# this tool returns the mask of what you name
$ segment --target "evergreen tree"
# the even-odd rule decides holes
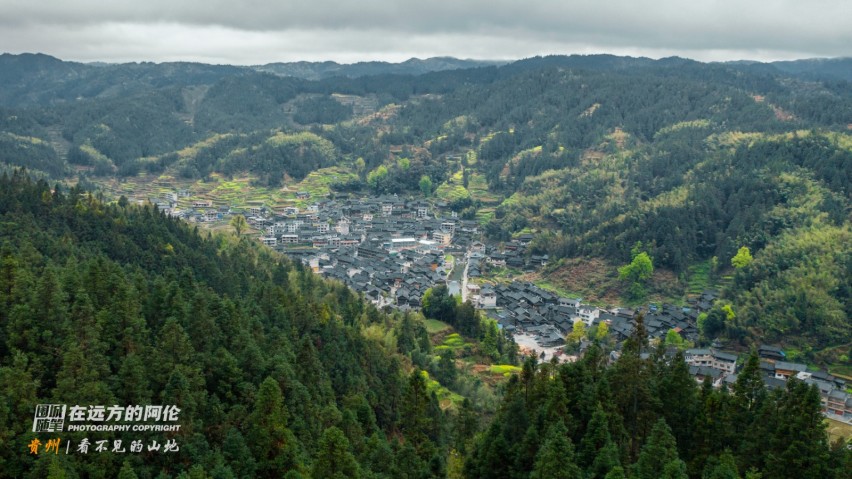
[[[137,476],[133,468],[130,464],[129,461],[125,460],[119,472],[118,479],[137,479]]]
[[[596,408],[591,420],[587,425],[586,432],[581,441],[577,453],[577,462],[581,467],[588,468],[599,454],[599,451],[612,442],[608,427],[608,419],[600,403],[599,403]],[[609,469],[603,473],[609,472]]]
[[[644,326],[644,319],[641,315],[637,317],[635,329],[622,348],[622,354],[613,368],[608,371],[610,384],[619,384],[613,390],[613,401],[623,419],[624,426],[627,432],[627,448],[630,458],[638,457],[640,446],[653,426],[656,416],[655,411],[659,410],[659,398],[653,395],[651,388],[653,383],[651,362],[641,357],[642,349],[647,346],[647,333]]]
[[[318,454],[312,469],[312,478],[317,479],[356,479],[360,477],[360,473],[357,461],[349,449],[349,443],[342,431],[334,426],[326,429],[319,443]]]
[[[621,454],[618,448],[614,442],[608,441],[598,452],[591,465],[587,470],[590,479],[595,478],[599,478],[603,479],[606,475],[614,469],[620,466],[620,458]]]
[[[432,440],[437,439],[437,423],[440,419],[436,417],[426,385],[426,372],[415,369],[409,377],[408,385],[403,400],[400,418],[400,429],[404,431],[409,442],[415,449],[422,459],[426,460],[433,454],[435,445]]]
[[[611,470],[605,477],[605,479],[626,479],[626,476],[624,470],[621,466],[617,466]]]
[[[660,479],[688,479],[685,463],[679,459],[676,459],[666,464]]]
[[[713,460],[709,461],[702,475],[702,479],[742,479],[738,472],[736,463],[734,458],[730,451],[726,451],[717,459],[713,458]]]
[[[277,382],[271,378],[266,378],[261,385],[256,397],[252,413],[248,418],[249,436],[254,457],[259,459],[257,471],[259,477],[277,477],[289,470],[300,467],[296,438],[287,427],[288,418],[280,388]]]
[[[531,479],[579,479],[583,477],[580,469],[574,461],[574,449],[569,437],[567,429],[562,421],[557,421],[548,428],[547,436],[536,457],[534,467],[530,476]]]
[[[696,383],[690,374],[682,352],[678,351],[674,358],[668,363],[664,361],[656,380],[656,395],[660,401],[660,412],[670,426],[677,443],[679,456],[688,461],[692,450],[692,438],[695,428],[695,422],[698,405],[698,397]]]
[[[242,479],[246,479],[254,477],[256,473],[256,462],[243,436],[238,429],[233,427],[228,430],[222,445],[222,454],[237,478]]]
[[[639,479],[657,479],[669,474],[676,478],[680,474],[681,468],[679,464],[670,465],[674,463],[682,463],[678,457],[675,440],[668,425],[664,419],[660,419],[655,425],[646,443],[643,447],[638,461],[634,466],[634,473],[632,477]],[[682,473],[685,478],[685,466]]]
[[[827,444],[826,425],[822,414],[819,393],[815,386],[810,386],[799,380],[792,378],[787,381],[787,390],[778,400],[777,413],[775,419],[774,430],[768,441],[768,453],[764,472],[766,476],[776,478],[828,477],[830,470],[829,466],[830,458]]]

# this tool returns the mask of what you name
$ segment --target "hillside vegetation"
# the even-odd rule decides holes
[[[199,181],[250,177],[254,185],[265,188],[287,187],[331,166],[342,175],[327,185],[341,194],[428,194],[449,204],[463,219],[478,220],[490,241],[507,241],[522,232],[536,235],[530,253],[551,255],[543,281],[557,280],[584,259],[606,268],[594,277],[609,276],[608,292],[576,290],[587,296],[605,296],[633,306],[655,299],[679,302],[700,287],[720,288],[735,317],[712,315],[706,338],[722,335],[743,343],[774,340],[820,361],[847,362],[851,333],[849,228],[852,161],[852,91],[844,61],[708,64],[677,58],[653,59],[600,56],[538,57],[499,66],[435,62],[419,75],[398,75],[384,65],[361,65],[333,77],[339,66],[295,64],[258,69],[187,64],[87,66],[39,56],[4,56],[0,84],[19,94],[0,98],[0,161],[9,166],[23,166],[54,178],[105,184],[128,178],[141,182],[170,178]],[[617,268],[631,261],[637,245],[648,254],[658,272],[642,289],[615,282]],[[734,269],[730,259],[745,246],[755,262]],[[575,288],[582,279],[553,286]]]
[[[0,440],[9,446],[0,453],[0,476],[21,478],[62,477],[226,477],[340,477],[400,477],[405,473],[441,476],[450,441],[449,422],[421,371],[411,366],[410,350],[428,349],[428,338],[419,318],[383,315],[344,286],[319,280],[308,270],[254,244],[219,236],[203,238],[196,230],[151,208],[105,203],[78,189],[55,189],[18,173],[0,176],[0,352]],[[61,433],[62,442],[77,446],[83,438],[112,440],[177,441],[180,453],[75,454],[23,453],[33,436],[30,419],[37,404],[58,402],[85,405],[178,405],[180,431],[173,433]],[[380,333],[378,339],[369,337],[367,330]]]

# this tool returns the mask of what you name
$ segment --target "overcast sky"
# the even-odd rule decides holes
[[[852,0],[317,0],[136,0],[132,2],[121,0],[0,0],[0,52],[43,52],[66,60],[119,62],[184,60],[211,63],[250,64],[305,60],[331,60],[347,63],[369,60],[401,61],[413,57],[448,56],[483,59],[517,59],[536,55],[606,53],[657,58],[675,55],[706,61],[746,59],[767,60],[852,56]]]

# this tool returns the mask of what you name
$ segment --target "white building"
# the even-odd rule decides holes
[[[452,232],[438,231],[432,232],[432,239],[444,246],[450,246],[452,239]]]

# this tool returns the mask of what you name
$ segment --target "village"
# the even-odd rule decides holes
[[[524,234],[500,245],[484,244],[478,221],[462,219],[444,203],[388,196],[363,198],[321,199],[311,202],[308,192],[297,192],[297,199],[309,204],[303,209],[292,205],[276,212],[261,206],[244,211],[214,206],[208,201],[193,202],[192,210],[176,211],[168,200],[151,201],[169,214],[197,223],[223,222],[235,214],[244,214],[248,224],[260,232],[258,241],[301,262],[317,274],[344,283],[379,308],[389,308],[403,311],[420,309],[422,295],[431,287],[445,283],[451,293],[471,302],[517,342],[525,354],[535,354],[544,360],[573,361],[592,343],[584,337],[571,355],[565,351],[565,340],[578,321],[591,330],[605,323],[614,346],[610,359],[617,359],[621,343],[634,331],[637,314],[642,314],[649,339],[654,344],[664,343],[673,330],[685,344],[695,344],[699,339],[698,316],[712,308],[717,293],[707,290],[684,307],[652,304],[639,310],[618,307],[604,308],[583,303],[581,298],[562,297],[527,281],[488,282],[487,270],[506,268],[529,273],[547,264],[548,256],[528,254],[527,248],[534,235]],[[792,376],[819,388],[824,415],[852,425],[852,399],[844,380],[823,371],[810,370],[805,364],[789,362],[781,348],[764,345],[759,348],[761,374],[768,389],[783,388]],[[707,380],[716,388],[733,386],[744,359],[715,341],[711,348],[689,348],[683,352],[691,374],[699,384]],[[676,348],[668,348],[666,355],[673,358]]]

